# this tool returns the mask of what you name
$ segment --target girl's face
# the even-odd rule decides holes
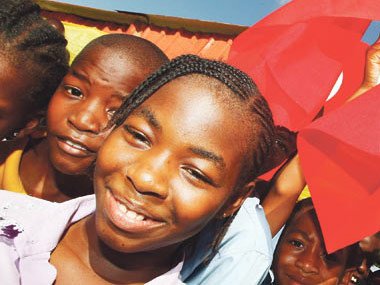
[[[306,206],[297,213],[291,221],[286,230],[277,248],[274,260],[274,273],[277,284],[286,285],[290,284],[295,285],[302,284],[306,285],[325,284],[337,284],[341,277],[344,271],[348,255],[347,250],[341,250],[328,256],[325,250],[322,236],[320,230],[317,225],[316,217],[312,212],[312,206]]]
[[[223,207],[236,187],[243,166],[242,161],[247,152],[250,135],[240,113],[236,114],[236,109],[229,105],[228,96],[224,102],[216,99],[216,95],[207,85],[211,79],[202,84],[192,81],[190,76],[185,76],[166,84],[129,116],[124,123],[111,134],[100,149],[95,172],[95,190],[97,199],[96,224],[98,235],[110,247],[121,252],[139,252],[152,250],[178,244],[199,232],[210,220],[240,205],[240,200],[229,208]]]
[[[25,94],[29,92],[33,85],[33,83],[29,79],[22,75],[22,72],[13,67],[9,62],[0,55],[0,87],[1,85],[0,94],[0,140],[14,132],[23,128],[26,122],[26,117],[30,117],[30,107],[23,99]]]
[[[134,66],[128,58],[117,52],[98,46],[84,54],[72,67],[61,83],[50,102],[48,110],[48,136],[50,159],[54,167],[65,174],[75,175],[86,173],[96,157],[98,149],[110,131],[107,127],[108,122],[116,109],[120,106],[123,99],[145,78],[146,72]]]

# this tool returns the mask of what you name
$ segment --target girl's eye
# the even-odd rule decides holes
[[[191,177],[196,179],[207,184],[215,186],[215,185],[211,179],[205,175],[200,171],[192,168],[184,167],[183,168]]]
[[[133,139],[134,143],[142,144],[149,147],[151,144],[148,138],[142,133],[134,129],[127,125],[124,125],[124,129],[126,130],[129,135],[131,135],[132,139]]]
[[[82,91],[78,88],[71,86],[65,85],[64,88],[66,91],[66,92],[75,97],[81,97],[83,96]]]
[[[299,248],[303,248],[304,246],[302,242],[298,240],[290,240],[289,243],[295,247]]]

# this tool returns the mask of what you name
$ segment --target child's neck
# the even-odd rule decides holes
[[[25,150],[21,160],[20,169],[20,176],[24,189],[29,195],[51,201],[60,202],[68,200],[77,197],[92,193],[93,187],[90,177],[86,175],[68,175],[58,172],[50,163],[48,152],[48,144],[46,138],[38,141],[32,141],[29,148]]]
[[[71,227],[65,236],[58,245],[52,256],[52,263],[57,267],[59,280],[61,271],[66,272],[65,267],[81,268],[81,272],[75,272],[80,276],[90,276],[89,272],[96,273],[95,278],[91,284],[97,283],[102,280],[104,283],[129,284],[143,284],[165,273],[175,266],[183,256],[178,256],[179,246],[177,245],[154,251],[135,253],[121,253],[110,248],[98,239],[95,228],[94,215],[91,215]],[[76,253],[71,257],[67,258],[67,252]],[[65,253],[62,260],[59,252]]]

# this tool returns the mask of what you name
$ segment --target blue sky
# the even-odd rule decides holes
[[[127,10],[125,11],[173,16],[198,19],[222,22],[227,23],[245,25],[249,26],[256,22],[267,14],[286,2],[286,0],[58,0],[61,2],[65,2],[78,5],[94,7],[109,10]]]
[[[59,1],[77,5],[86,6],[107,10],[122,10],[132,12],[163,15],[205,20],[250,26],[255,23],[266,15],[289,1],[290,0],[57,0]],[[371,44],[377,38],[380,32],[380,22],[373,23],[363,39]]]

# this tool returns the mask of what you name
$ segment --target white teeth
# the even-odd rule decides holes
[[[133,211],[128,209],[125,205],[120,203],[121,202],[117,202],[119,210],[123,213],[130,219],[136,220],[137,221],[141,221],[145,219],[145,217],[144,216]]]
[[[133,211],[129,210],[128,211],[126,214],[127,217],[133,219],[135,219],[137,217],[137,213]]]
[[[118,207],[123,213],[127,213],[127,209],[126,206],[120,203],[118,203]]]
[[[75,148],[83,150],[87,150],[85,148],[79,145],[72,142],[73,141],[66,140],[65,142],[69,145]]]
[[[135,220],[140,221],[144,220],[144,216],[138,214],[135,219]]]

